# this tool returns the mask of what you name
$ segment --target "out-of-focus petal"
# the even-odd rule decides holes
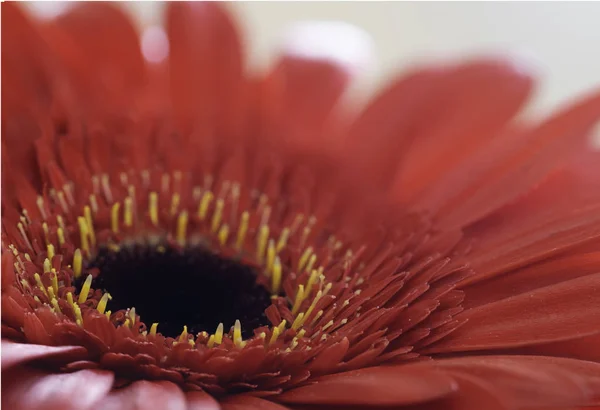
[[[75,360],[81,359],[85,356],[86,352],[85,348],[78,346],[46,346],[40,345],[15,343],[3,340],[1,346],[1,362],[2,372],[10,368],[37,359],[49,358],[58,359],[65,357]]]
[[[557,114],[533,129],[517,133],[510,141],[496,140],[472,156],[473,162],[463,164],[461,168],[451,172],[436,183],[442,190],[426,200],[419,202],[424,207],[435,207],[442,224],[454,226],[465,226],[486,216],[503,206],[513,201],[547,178],[550,173],[567,165],[570,160],[577,160],[577,156],[586,152],[589,148],[589,139],[591,131],[600,120],[600,93],[596,92]]]
[[[600,272],[534,290],[498,301],[467,310],[457,315],[455,319],[468,319],[467,323],[431,347],[427,352],[432,353],[467,351],[532,345],[572,339],[597,333],[600,329]]]
[[[240,109],[244,93],[242,45],[235,25],[223,4],[212,2],[172,2],[167,4],[166,15],[166,27],[169,40],[169,67],[171,86],[171,97],[176,114],[186,128],[192,126],[200,134],[219,134],[223,139],[237,133],[244,118]]]
[[[113,98],[112,103],[116,103],[115,99],[131,96],[145,84],[147,78],[145,64],[136,30],[129,18],[124,13],[121,8],[109,3],[92,2],[78,4],[46,25],[44,33],[47,41],[70,69],[72,77],[77,81],[78,87],[90,90],[95,85],[94,92],[104,93]]]
[[[394,367],[382,367],[368,368],[324,376],[316,380],[314,384],[300,387],[284,393],[277,399],[285,403],[343,405],[369,405],[373,406],[392,405],[405,405],[429,401],[441,398],[456,390],[457,386],[455,381],[451,378],[425,368],[412,369],[401,366]]]
[[[467,63],[456,67],[444,66],[421,69],[401,78],[378,97],[358,119],[351,129],[348,138],[349,157],[356,158],[356,164],[361,171],[373,176],[376,182],[391,182],[398,171],[393,195],[404,202],[409,202],[413,197],[450,168],[496,137],[499,131],[518,110],[530,92],[532,84],[530,77],[509,64],[493,60],[481,60]]]
[[[247,396],[232,396],[232,397],[224,399],[221,403],[222,410],[289,410],[286,406],[262,399],[257,397]]]
[[[282,55],[266,78],[262,93],[262,99],[265,106],[263,110],[267,115],[265,132],[273,138],[281,140],[295,148],[321,149],[333,139],[331,128],[335,120],[340,120],[336,109],[341,98],[354,77],[364,72],[370,63],[371,44],[368,35],[357,27],[342,22],[308,21],[293,25],[286,34]]]
[[[186,393],[187,406],[187,410],[220,410],[221,408],[217,400],[207,393],[203,391],[190,391]]]
[[[134,383],[124,388],[112,391],[98,406],[98,408],[109,410],[160,410],[164,409],[175,410],[187,410],[186,398],[181,389],[176,385],[170,382],[164,381],[150,381],[142,380]]]
[[[4,408],[24,410],[85,410],[93,408],[105,397],[112,387],[114,376],[112,372],[96,370],[83,370],[72,373],[49,374],[27,369],[17,368],[3,374],[2,393],[2,404]]]

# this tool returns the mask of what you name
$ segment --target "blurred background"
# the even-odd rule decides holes
[[[489,55],[511,54],[520,58],[523,64],[536,67],[540,78],[538,90],[527,114],[536,116],[547,112],[573,97],[600,86],[600,2],[313,2],[236,2],[228,4],[236,14],[248,41],[250,62],[255,69],[265,68],[276,54],[281,43],[282,35],[292,22],[311,20],[339,20],[356,25],[368,33],[372,39],[374,63],[356,85],[354,91],[358,97],[367,98],[394,73],[418,62],[484,54]],[[119,5],[127,10],[142,30],[161,24],[164,3],[159,2],[123,2]],[[33,12],[47,16],[63,11],[66,2],[31,2],[28,6]]]

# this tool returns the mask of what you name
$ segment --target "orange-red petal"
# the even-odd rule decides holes
[[[43,359],[47,358],[56,359],[67,358],[75,360],[85,357],[86,352],[85,348],[78,346],[48,346],[29,344],[14,343],[3,339],[1,347],[2,355],[1,360],[2,372],[16,366],[38,359]]]

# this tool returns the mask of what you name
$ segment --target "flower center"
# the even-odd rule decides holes
[[[226,330],[233,326],[236,320],[240,320],[244,338],[251,337],[253,329],[270,324],[263,311],[272,304],[270,290],[258,282],[259,273],[255,267],[220,256],[202,247],[180,248],[166,244],[155,246],[137,244],[114,250],[102,246],[93,260],[89,262],[88,269],[99,268],[99,273],[92,283],[92,287],[107,292],[112,296],[111,309],[118,310],[134,307],[146,323],[160,323],[160,331],[164,336],[177,337],[185,325],[192,335],[204,331],[211,332],[222,322]]]

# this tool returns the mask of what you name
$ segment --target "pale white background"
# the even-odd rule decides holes
[[[228,4],[236,13],[249,42],[249,55],[254,68],[264,68],[273,58],[281,42],[282,34],[290,23],[302,20],[340,20],[357,25],[369,33],[373,40],[376,69],[369,71],[357,86],[358,94],[366,98],[393,73],[417,61],[458,57],[467,55],[511,53],[520,56],[524,63],[538,67],[541,84],[529,112],[533,114],[545,113],[573,97],[600,87],[600,2],[353,2],[239,2]],[[161,23],[161,13],[164,5],[158,2],[123,2],[122,6],[129,11],[141,28]],[[32,7],[49,11],[59,8],[59,3],[33,2]]]

